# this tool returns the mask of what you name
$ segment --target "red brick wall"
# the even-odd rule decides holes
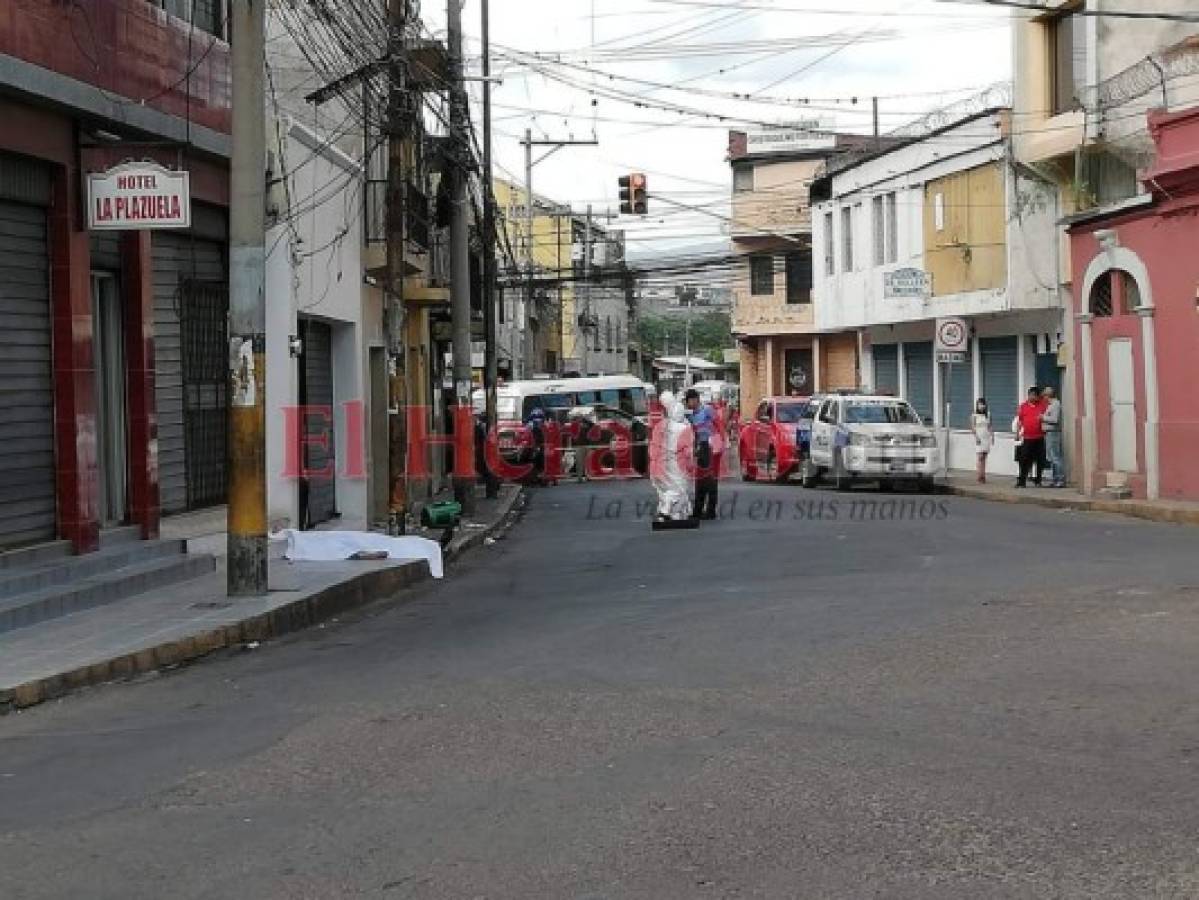
[[[105,92],[181,118],[189,114],[192,121],[224,133],[231,133],[231,79],[228,45],[198,30],[189,38],[189,26],[143,0],[1,0],[0,5],[0,52],[92,85]],[[191,99],[187,100],[189,82]]]

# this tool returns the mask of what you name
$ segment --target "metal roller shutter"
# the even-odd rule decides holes
[[[56,496],[53,381],[51,355],[51,321],[47,216],[45,208],[0,200],[0,437],[0,472],[0,548],[54,538],[56,531]]]
[[[331,413],[333,404],[332,349],[332,333],[329,325],[309,319],[300,319],[300,326],[303,349],[300,392],[300,405],[308,407],[324,407]],[[305,415],[304,429],[307,440],[304,447],[304,465],[307,472],[320,472],[327,469],[333,474],[336,467],[336,454],[331,416],[318,413]],[[301,516],[303,527],[308,528],[332,519],[336,513],[336,490],[334,477],[330,474],[305,479],[301,502]],[[322,446],[312,438],[326,440],[326,446]]]
[[[971,416],[975,402],[973,380],[973,358],[972,349],[967,352],[964,363],[945,366],[946,371],[944,384],[950,405],[950,427],[960,429],[966,429],[970,427]]]
[[[185,413],[183,317],[185,293],[199,284],[198,297],[224,290],[226,298],[228,280],[222,245],[216,242],[194,239],[188,234],[156,232],[153,237],[156,385],[160,502],[164,514],[222,502],[225,461],[223,450],[213,458],[191,460],[189,473],[187,417]],[[222,348],[218,358],[212,361],[222,373],[227,369],[227,350]],[[224,403],[223,398],[211,391],[211,403]],[[215,344],[224,344],[217,334]],[[198,363],[188,360],[194,370]],[[199,365],[202,370],[212,366]]]
[[[993,338],[981,338],[980,351],[982,371],[982,391],[989,404],[994,428],[998,431],[1009,431],[1017,410],[1020,396],[1017,340],[1015,336]]]
[[[907,399],[916,411],[929,424],[934,421],[933,383],[934,371],[932,342],[904,343]]]
[[[120,234],[109,232],[93,232],[90,238],[91,269],[109,272],[119,272],[121,268]]]
[[[874,382],[873,389],[880,394],[899,395],[898,346],[893,345],[877,345],[873,347]]]

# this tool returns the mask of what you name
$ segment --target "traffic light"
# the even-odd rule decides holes
[[[630,175],[620,177],[618,181],[619,187],[620,213],[624,215],[646,215],[648,211],[647,179],[643,173],[634,173]]]

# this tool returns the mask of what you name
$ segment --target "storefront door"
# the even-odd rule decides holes
[[[1108,365],[1113,470],[1129,473],[1137,472],[1137,422],[1135,398],[1134,363],[1133,345],[1131,339],[1110,339],[1108,346]]]
[[[122,300],[117,278],[109,273],[92,273],[93,342],[96,379],[96,449],[99,486],[100,524],[106,526],[123,524],[127,517],[127,489],[128,459],[127,455],[126,374]]]

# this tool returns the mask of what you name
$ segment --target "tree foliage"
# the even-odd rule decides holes
[[[714,362],[723,362],[723,350],[735,348],[735,342],[732,336],[730,314],[723,312],[697,312],[691,316],[691,355],[707,358]],[[638,322],[638,337],[644,351],[655,356],[666,355],[679,356],[683,355],[685,344],[686,313],[673,316],[642,315]]]

